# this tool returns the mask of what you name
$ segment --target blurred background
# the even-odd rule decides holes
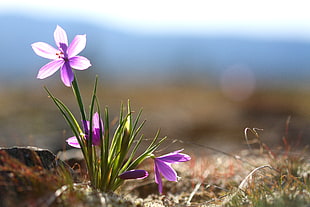
[[[143,133],[148,137],[152,137],[160,127],[162,136],[210,146],[226,151],[232,151],[244,147],[244,131],[246,127],[263,129],[260,133],[261,139],[271,145],[278,145],[284,135],[292,144],[302,146],[310,141],[310,14],[308,10],[308,1],[248,1],[244,0],[226,1],[197,0],[189,1],[165,0],[149,1],[142,0],[122,1],[73,1],[1,0],[0,5],[0,61],[0,146],[31,145],[46,148],[56,151],[67,147],[64,140],[72,135],[64,120],[43,89],[45,85],[77,113],[77,107],[70,89],[65,87],[60,80],[58,73],[44,80],[36,80],[37,71],[49,61],[35,55],[30,45],[38,41],[46,42],[54,46],[53,33],[57,24],[65,29],[71,42],[76,34],[87,34],[87,46],[81,54],[91,60],[92,67],[88,70],[77,73],[85,100],[85,104],[89,104],[89,96],[91,92],[95,75],[99,75],[99,94],[101,105],[109,107],[112,119],[118,115],[120,104],[130,99],[134,110],[144,109],[142,118],[147,120]]]

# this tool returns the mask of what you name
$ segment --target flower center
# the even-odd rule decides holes
[[[69,61],[68,57],[63,53],[65,52],[60,51],[56,53],[56,55],[59,59],[63,59],[66,63],[67,62]]]
[[[60,51],[61,52],[57,52],[56,55],[57,56],[59,57],[57,58],[64,58],[64,53]]]

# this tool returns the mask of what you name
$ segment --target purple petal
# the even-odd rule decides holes
[[[62,48],[63,50],[63,46],[66,45],[66,46],[68,45],[68,41],[66,31],[65,33],[64,29],[57,25],[57,26],[54,32],[54,39],[56,44],[58,48]],[[65,52],[64,50],[63,52]]]
[[[89,134],[89,130],[90,126],[89,121],[83,120],[82,121],[83,125],[85,134]]]
[[[103,129],[103,123],[101,119],[99,118],[99,114],[97,111],[95,114],[94,112],[93,119],[93,127],[99,129],[100,129],[100,123],[101,125],[101,129]]]
[[[170,163],[185,162],[190,160],[191,158],[190,156],[186,154],[180,153],[178,153],[184,150],[179,150],[156,158],[157,159],[164,162]]]
[[[32,48],[37,55],[45,58],[53,60],[58,58],[59,57],[55,54],[59,52],[59,51],[50,45],[46,43],[42,42],[37,42],[35,43],[31,44]]]
[[[143,179],[147,177],[148,176],[148,172],[144,170],[129,170],[131,171],[127,171],[123,173],[120,175],[118,176],[122,179]]]
[[[92,143],[93,145],[98,146],[101,144],[101,140],[100,140],[101,138],[100,133],[100,129],[97,128],[93,130]]]
[[[68,57],[70,58],[76,56],[78,54],[85,48],[86,44],[86,35],[76,35],[72,42],[70,44],[67,50]]]
[[[69,145],[75,148],[81,148],[78,141],[76,137],[71,137],[66,140],[66,141],[68,144]]]
[[[94,113],[92,118],[93,128],[99,128],[100,127],[99,122],[100,122],[99,117],[99,113],[97,112],[95,113]]]
[[[103,133],[103,131],[104,127],[103,129],[103,123],[101,119],[99,117],[99,113],[98,112],[94,113],[94,114],[92,118],[93,126],[92,125],[93,129],[93,136],[92,140],[93,144],[97,146],[100,145],[100,137],[101,139],[100,129],[101,129]],[[101,124],[101,128],[100,126]]]
[[[67,45],[64,43],[59,43],[60,47],[59,48],[62,52],[64,57],[67,58],[68,58],[67,51]]]
[[[61,66],[62,65],[64,64],[64,61],[61,59],[57,60],[55,60],[50,62],[42,67],[39,71],[37,77],[39,79],[43,79],[50,76],[56,72]]]
[[[74,78],[74,75],[72,70],[69,64],[70,63],[65,62],[61,68],[60,73],[61,71],[61,78],[64,84],[68,87],[70,87],[72,82]]]
[[[159,168],[158,168],[156,160],[155,161],[154,167],[155,177],[155,181],[158,185],[158,189],[160,194],[162,194],[163,185],[162,184],[162,179],[160,175]]]
[[[156,157],[155,159],[155,163],[158,169],[158,170],[167,180],[172,181],[177,181],[177,174],[175,170],[168,164],[159,160],[158,161]]]
[[[69,59],[70,66],[75,69],[80,70],[84,70],[91,66],[90,61],[86,58],[82,56],[74,56]]]

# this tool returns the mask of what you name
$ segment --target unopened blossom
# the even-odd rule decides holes
[[[80,70],[84,70],[91,66],[90,61],[86,58],[82,56],[76,56],[86,47],[86,35],[76,35],[70,45],[68,45],[68,39],[66,33],[58,24],[54,32],[54,38],[57,48],[57,49],[46,43],[42,42],[38,42],[31,44],[32,48],[36,54],[40,56],[51,60],[52,61],[41,67],[36,78],[40,79],[44,79],[50,76],[60,69],[60,73],[61,79],[66,86],[70,87],[74,79],[74,75],[72,69]]]
[[[147,171],[143,170],[129,170],[131,171],[127,171],[119,175],[120,178],[123,179],[143,179],[147,177],[149,175]]]
[[[99,117],[99,115],[97,111],[93,116],[92,121],[92,144],[96,146],[99,146],[100,144],[101,134],[103,134],[103,124],[102,120]],[[69,138],[65,141],[71,146],[77,148],[81,148],[81,147],[76,137],[74,136]],[[85,137],[87,140],[89,136],[90,126],[90,122],[88,121],[84,121],[83,124],[84,124],[85,132]],[[102,131],[100,131],[101,129]]]
[[[154,165],[155,177],[155,181],[158,185],[158,189],[160,194],[162,194],[162,190],[163,188],[161,175],[165,177],[168,180],[177,182],[177,174],[175,170],[171,167],[171,163],[172,164],[180,162],[185,162],[190,160],[191,158],[188,154],[179,153],[184,150],[180,150],[158,157],[154,157]]]

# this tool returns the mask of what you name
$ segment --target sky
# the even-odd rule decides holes
[[[239,35],[262,37],[290,38],[310,40],[310,14],[309,9],[310,2],[306,0],[287,1],[285,0],[215,0],[140,0],[115,0],[111,1],[105,0],[42,0],[0,0],[0,13],[5,13],[16,12],[20,14],[24,14],[38,18],[60,18],[77,19],[95,24],[106,24],[126,30],[142,33],[187,33],[196,34],[227,33]]]

